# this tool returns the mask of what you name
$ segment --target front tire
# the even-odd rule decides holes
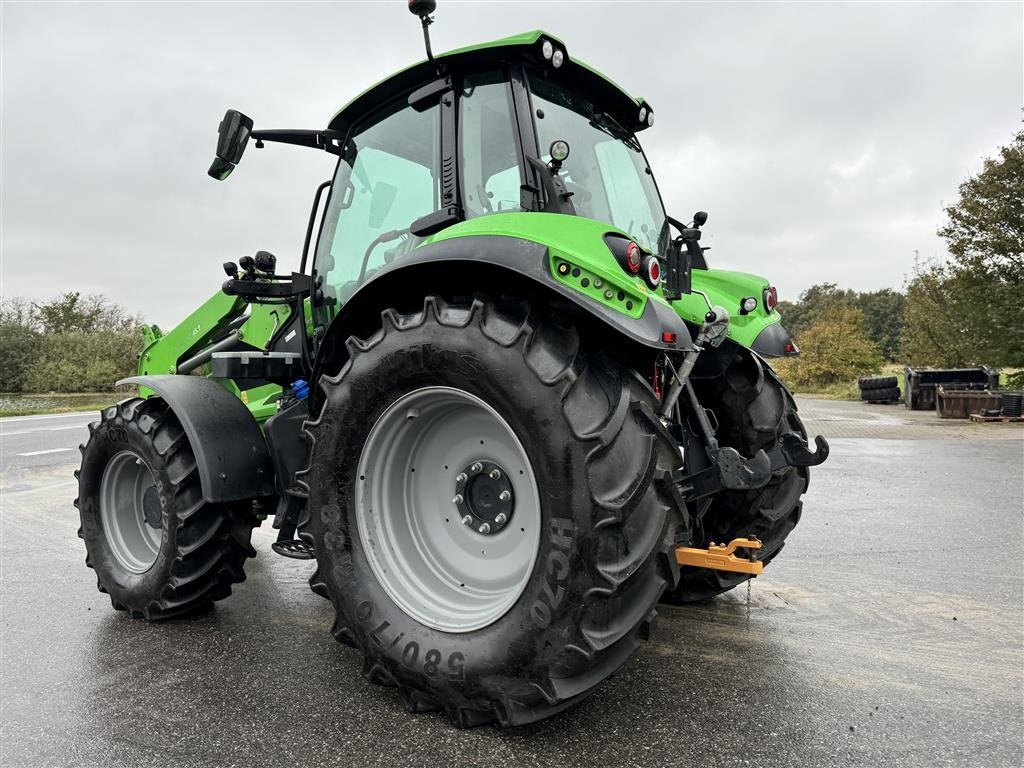
[[[579,701],[623,665],[650,631],[660,594],[677,579],[673,545],[680,514],[667,479],[679,453],[654,416],[655,395],[639,378],[581,342],[576,329],[523,304],[451,304],[429,297],[421,311],[408,314],[385,311],[382,328],[368,340],[349,339],[350,358],[338,375],[321,379],[325,404],[309,427],[310,465],[303,475],[311,499],[302,534],[314,545],[319,565],[310,585],[336,607],[335,637],[363,651],[365,672],[372,682],[396,687],[411,712],[443,709],[457,726],[522,724],[545,718]],[[479,534],[486,508],[463,526],[455,497],[476,459],[510,477],[516,508],[501,532]],[[408,545],[388,547],[387,528],[409,538],[427,525],[448,532],[449,550],[466,549],[456,558]],[[502,578],[501,558],[524,539],[533,542],[521,578]],[[460,419],[479,418],[479,434],[468,428],[437,441],[433,438]],[[424,422],[423,431],[405,432],[394,426],[394,415]],[[471,558],[466,541],[499,553],[489,568],[487,557]],[[399,585],[429,579],[440,585],[434,592]],[[489,589],[499,596],[486,607],[477,599]],[[375,450],[382,431],[393,448]]]
[[[201,610],[230,594],[232,584],[244,581],[244,561],[256,554],[250,543],[251,532],[257,522],[248,503],[214,504],[204,500],[192,447],[177,417],[162,398],[132,398],[103,410],[100,421],[89,426],[90,438],[81,448],[82,462],[78,471],[79,495],[75,502],[81,521],[79,532],[87,550],[86,564],[96,572],[98,590],[109,594],[114,609],[126,611],[131,617],[155,621]]]

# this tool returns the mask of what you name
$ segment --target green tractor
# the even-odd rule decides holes
[[[134,383],[140,394],[104,410],[82,449],[77,505],[90,568],[115,609],[152,621],[193,613],[227,596],[244,575],[253,528],[273,515],[279,555],[317,560],[310,587],[334,605],[333,636],[363,653],[367,678],[396,688],[410,711],[444,710],[456,725],[531,723],[572,706],[620,668],[651,632],[659,601],[681,604],[719,594],[762,572],[799,520],[810,467],[825,460],[829,446],[819,437],[811,451],[793,399],[765,359],[796,353],[775,309],[776,292],[763,277],[709,268],[700,240],[706,213],[685,224],[667,215],[637,135],[653,126],[655,110],[575,58],[551,34],[532,32],[433,57],[427,29],[435,3],[409,0],[423,26],[428,58],[393,75],[352,100],[321,130],[253,130],[252,119],[230,109],[221,123],[211,177],[226,179],[250,142],[295,144],[337,157],[334,176],[315,191],[299,271],[277,275],[275,256],[263,251],[224,266],[228,276],[220,291],[170,332],[149,328]]]

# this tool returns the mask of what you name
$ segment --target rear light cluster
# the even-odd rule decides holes
[[[773,285],[764,290],[764,302],[766,310],[770,313],[777,307],[778,303],[777,290]]]
[[[625,272],[631,275],[642,276],[650,288],[656,289],[661,281],[662,268],[656,256],[644,252],[636,243],[621,235],[610,233],[604,237],[606,243]]]

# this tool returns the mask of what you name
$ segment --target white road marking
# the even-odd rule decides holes
[[[58,448],[54,449],[51,449],[15,454],[20,457],[27,457],[71,451],[76,450],[72,448]]]
[[[43,486],[32,487],[21,490],[12,490],[0,489],[0,493],[4,496],[17,496],[41,493],[67,487],[78,485],[78,480],[71,480],[63,481]]]
[[[86,418],[96,418],[99,412],[99,408],[95,411],[83,411],[55,414],[34,415],[28,416],[6,417],[0,418],[0,424],[32,420],[75,417]]]
[[[77,425],[73,426],[53,427],[41,427],[33,429],[9,432],[0,430],[0,437],[4,437],[29,434],[45,431],[54,431],[77,430],[87,429],[87,425]]]

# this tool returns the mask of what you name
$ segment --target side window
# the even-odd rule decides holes
[[[521,181],[511,103],[511,93],[503,72],[493,72],[469,76],[464,80],[460,103],[459,123],[460,127],[459,148],[462,171],[462,194],[466,217],[470,218],[491,213],[520,210],[520,193]]]
[[[411,250],[419,242],[407,231],[416,220],[439,208],[438,158],[439,154],[439,115],[437,107],[418,113],[403,104],[400,109],[353,136],[338,167],[316,254],[315,269],[317,284],[324,297],[320,322],[328,321],[359,285],[381,267]]]
[[[594,145],[595,155],[609,203],[609,214],[611,223],[627,232],[631,233],[644,248],[657,253],[660,227],[653,219],[646,191],[641,181],[643,170],[638,169],[636,164],[637,156],[620,141],[608,140]]]

